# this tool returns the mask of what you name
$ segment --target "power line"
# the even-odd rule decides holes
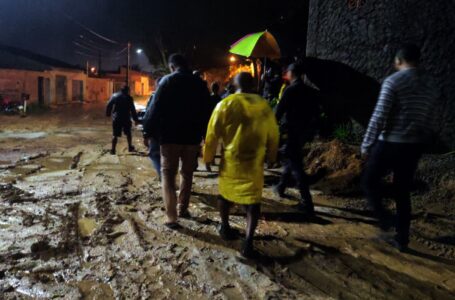
[[[69,15],[67,13],[63,12],[64,16],[69,20],[85,30],[95,36],[103,40],[112,44],[116,44],[116,45],[120,44],[120,43],[101,34],[86,26]]]

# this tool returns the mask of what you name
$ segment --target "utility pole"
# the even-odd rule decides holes
[[[101,51],[98,51],[98,74],[100,77],[101,73],[101,59],[102,61],[101,55]]]
[[[129,82],[130,82],[129,78],[130,74],[130,69],[131,51],[131,44],[132,43],[128,42],[127,49],[127,61],[126,78],[126,86],[129,86]]]

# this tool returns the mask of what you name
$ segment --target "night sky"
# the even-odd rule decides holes
[[[233,0],[229,1],[211,0],[56,0],[0,0],[0,43],[23,48],[75,64],[84,65],[87,60],[96,65],[99,53],[101,53],[103,69],[113,69],[125,63],[125,54],[123,50],[127,41],[132,41],[133,49],[142,48],[148,56],[133,53],[133,63],[147,69],[147,56],[153,65],[159,65],[162,61],[160,57],[161,49],[167,55],[173,52],[182,52],[188,56],[196,66],[205,67],[225,64],[227,60],[227,51],[231,44],[247,33],[260,31],[267,29],[275,35],[279,42],[284,56],[291,56],[304,54],[306,26],[306,7],[308,1],[296,0]],[[115,42],[107,41],[88,30],[90,30]]]

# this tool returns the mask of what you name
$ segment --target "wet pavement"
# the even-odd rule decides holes
[[[379,239],[374,219],[364,211],[347,204],[361,199],[342,199],[314,190],[317,216],[309,220],[293,208],[295,200],[275,198],[269,185],[265,190],[262,215],[255,244],[261,255],[254,260],[245,260],[238,255],[242,241],[224,242],[216,233],[220,221],[216,208],[216,173],[196,172],[190,210],[193,218],[181,220],[183,227],[180,231],[172,231],[163,226],[165,215],[158,181],[143,148],[138,153],[127,153],[125,141],[120,142],[118,155],[109,155],[110,125],[94,117],[92,124],[86,123],[25,130],[12,127],[0,133],[0,299],[324,299],[455,299],[455,246],[447,243],[444,254],[439,255],[421,240],[413,238],[410,253],[401,253]],[[231,222],[243,235],[245,226],[244,211],[235,207]],[[455,225],[454,218],[441,216],[437,221],[449,228]],[[277,170],[266,173],[272,182],[277,175]],[[140,145],[140,133],[135,131],[135,144]],[[420,227],[427,217],[416,221]]]

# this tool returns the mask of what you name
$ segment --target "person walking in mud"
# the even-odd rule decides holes
[[[232,204],[239,204],[245,207],[247,214],[247,222],[246,237],[241,254],[250,258],[255,256],[253,244],[254,233],[258,222],[264,181],[264,163],[266,159],[271,163],[275,162],[278,146],[278,128],[276,120],[270,107],[265,99],[253,93],[254,81],[250,73],[240,73],[235,78],[237,93],[228,97],[218,104],[213,113],[208,128],[203,158],[206,163],[213,162],[219,141],[221,141],[223,150],[219,176],[219,187],[220,197],[218,201],[222,223],[219,229],[220,236],[225,240],[234,239],[237,233],[229,225],[229,211]]]
[[[360,150],[367,161],[363,179],[363,187],[370,205],[374,210],[379,219],[381,228],[387,231],[388,227],[385,208],[382,203],[383,198],[381,180],[388,172],[393,171],[393,194],[396,204],[396,234],[393,240],[388,241],[400,250],[404,250],[408,247],[411,216],[411,206],[410,193],[414,174],[425,145],[429,142],[433,134],[434,117],[433,113],[439,93],[432,78],[419,67],[420,57],[420,49],[415,45],[410,44],[402,46],[395,56],[395,67],[398,71],[384,80],[378,100],[370,121]]]
[[[110,153],[115,156],[116,152],[116,147],[118,139],[122,135],[122,131],[126,135],[128,144],[128,152],[133,152],[136,150],[132,144],[132,118],[137,125],[139,121],[133,99],[130,95],[130,90],[128,86],[124,86],[120,92],[113,94],[107,105],[106,112],[106,116],[108,117],[112,116],[112,124],[113,132],[112,145]]]
[[[174,54],[169,57],[169,67],[172,73],[162,78],[153,100],[153,104],[147,111],[144,118],[144,137],[155,137],[160,143],[163,198],[165,202],[167,218],[166,226],[172,229],[179,229],[178,217],[188,218],[190,215],[188,210],[193,180],[193,173],[197,165],[198,155],[203,137],[205,133],[210,115],[210,95],[206,83],[192,73],[185,58],[179,54]],[[180,180],[180,192],[177,199],[175,187],[175,179],[181,161]]]
[[[158,139],[155,137],[147,136],[145,132],[143,132],[144,136],[144,142],[143,140],[144,145],[148,150],[149,151],[148,155],[152,163],[152,165],[158,176],[160,182],[161,180],[161,162],[160,145]],[[150,97],[146,107],[146,111],[150,109],[154,105],[154,101],[155,91]],[[160,77],[156,79],[155,84],[155,90],[157,89],[161,80],[161,77]]]
[[[279,122],[285,117],[285,120],[281,127],[282,131],[282,135],[286,137],[282,152],[282,158],[284,169],[279,183],[274,189],[277,194],[281,197],[286,197],[285,193],[286,189],[290,184],[291,179],[294,178],[300,193],[300,200],[298,208],[306,213],[310,216],[314,214],[314,206],[309,187],[308,176],[304,173],[303,156],[303,146],[312,139],[316,131],[315,126],[319,113],[318,92],[305,84],[302,77],[304,73],[302,65],[298,63],[293,63],[287,67],[287,76],[290,81],[290,85],[285,89],[276,110],[276,117]]]

